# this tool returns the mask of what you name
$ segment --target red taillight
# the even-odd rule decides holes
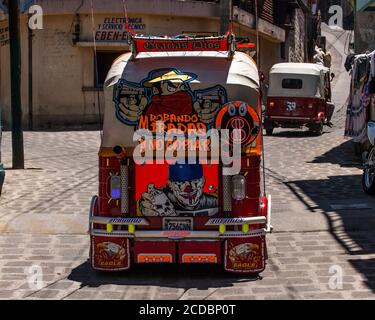
[[[140,263],[172,263],[172,255],[168,254],[138,254],[138,257],[137,262]]]
[[[262,197],[261,204],[261,212],[262,216],[267,216],[268,206],[268,201],[267,197]]]
[[[217,256],[214,254],[184,254],[182,257],[182,263],[217,263]]]

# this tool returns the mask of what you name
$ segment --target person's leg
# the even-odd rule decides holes
[[[331,121],[334,113],[335,107],[333,104],[327,104],[327,123],[328,125],[332,125]]]

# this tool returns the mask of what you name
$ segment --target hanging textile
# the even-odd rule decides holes
[[[369,92],[371,95],[371,99],[369,109],[369,120],[374,121],[375,121],[375,52],[374,50],[371,54],[370,61],[371,59],[371,70],[370,77],[371,77],[369,85]]]
[[[370,72],[370,80],[369,91],[371,94],[375,94],[375,51],[373,51],[370,56],[371,71]]]
[[[351,86],[347,114],[345,132],[345,136],[348,137],[353,138],[354,142],[363,143],[367,140],[367,125],[372,95],[371,90],[371,76],[372,70],[371,55],[365,54],[358,55],[352,60],[353,66],[351,73]]]

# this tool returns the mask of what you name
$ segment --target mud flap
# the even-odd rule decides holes
[[[116,237],[92,236],[91,241],[90,255],[92,267],[96,270],[111,271],[119,271],[126,270],[130,268],[130,243],[129,239]]]
[[[224,248],[224,269],[229,272],[255,274],[263,272],[265,270],[267,255],[265,236],[260,236],[258,237],[247,238],[241,239],[229,239],[225,241]]]

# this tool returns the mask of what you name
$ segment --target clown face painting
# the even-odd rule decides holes
[[[202,178],[195,180],[183,182],[173,182],[169,181],[168,186],[171,190],[174,196],[180,205],[184,206],[187,208],[194,208],[198,204],[201,197],[203,193],[203,187],[205,182],[205,178],[203,176]]]
[[[205,179],[203,173],[202,166],[198,165],[176,165],[170,167],[170,174],[168,182],[168,187],[170,191],[171,195],[180,206],[189,210],[194,210],[198,206],[201,199],[203,195],[203,188],[205,183]]]
[[[147,192],[143,193],[139,202],[140,213],[144,216],[188,216],[192,214],[199,215],[211,216],[218,213],[218,199],[216,195],[212,194],[208,194],[203,191],[206,180],[203,174],[203,170],[202,165],[175,164],[169,166],[169,176],[167,184],[164,188],[156,188],[153,184],[149,184]]]

